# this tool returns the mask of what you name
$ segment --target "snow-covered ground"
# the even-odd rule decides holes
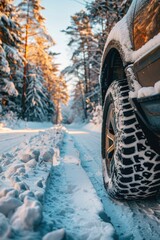
[[[101,199],[104,208],[104,212],[101,216],[103,220],[108,216],[115,229],[118,236],[118,239],[123,240],[134,240],[132,239],[141,240],[156,240],[160,239],[160,197],[155,197],[152,199],[147,200],[131,201],[120,201],[111,199],[106,192],[103,186],[102,174],[101,157],[101,137],[100,132],[90,131],[91,129],[90,127],[87,131],[84,127],[80,129],[78,128],[68,128],[70,134],[73,138],[76,148],[79,153],[81,163],[84,170],[85,170],[91,181],[99,199]]]
[[[41,123],[27,122],[29,123],[22,121],[7,121],[9,122],[3,121],[5,122],[0,122],[0,153],[4,153],[4,152],[8,151],[22,142],[25,141],[31,137],[34,136],[41,131],[44,131],[49,128],[52,127],[52,124],[47,122]]]
[[[67,129],[61,126],[51,126],[46,124],[37,126],[30,124],[27,127],[22,123],[18,130],[13,130],[1,128],[0,133],[2,137],[3,146],[0,157],[1,162],[0,171],[0,239],[7,240],[13,239],[18,240],[60,240],[64,239],[71,240],[108,240],[112,239],[129,240],[156,240],[160,239],[160,201],[158,196],[153,199],[140,201],[119,201],[111,199],[107,194],[103,187],[100,147],[101,142],[100,138],[100,126],[95,126],[92,124],[85,126],[81,125],[67,126]],[[12,139],[14,144],[10,144]],[[8,143],[9,150],[6,148]]]
[[[74,145],[74,142],[62,126],[51,126],[47,124],[37,126],[32,123],[27,123],[21,122],[18,126],[14,126],[14,130],[1,125],[0,133],[2,145],[0,159],[1,159],[0,174],[0,239],[13,239],[36,240],[40,239],[47,240],[70,239],[107,240],[114,239],[115,231],[108,218],[104,219],[100,218],[104,213],[102,204],[97,196],[96,192],[87,175],[81,165],[78,151]]]
[[[43,229],[43,234],[54,229],[59,229],[64,228],[66,233],[67,239],[82,240],[107,240],[114,239],[115,232],[113,226],[109,222],[108,218],[102,220],[101,215],[105,215],[102,204],[100,200],[97,196],[96,192],[81,164],[78,151],[71,136],[67,134],[63,148],[61,152],[61,158],[58,163],[54,167],[51,173],[50,179],[46,193],[44,204],[44,218],[42,223]]]
[[[47,179],[48,179],[53,162],[59,157],[59,147],[62,143],[64,133],[64,129],[60,126],[50,127],[49,129],[47,124],[44,126],[39,126],[40,128],[36,130],[32,125],[33,129],[21,127],[21,129],[17,130],[2,128],[1,126],[0,135],[2,136],[1,141],[3,144],[3,148],[1,148],[0,163],[1,161],[0,172],[0,239],[20,239],[35,240],[42,239],[42,237],[37,229],[41,222],[43,217],[43,199],[46,188]],[[48,239],[48,236],[43,238]]]

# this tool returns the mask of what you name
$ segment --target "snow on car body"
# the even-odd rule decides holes
[[[160,2],[156,0],[149,1],[145,0],[140,1],[134,0],[128,12],[121,21],[118,22],[109,34],[104,50],[102,58],[100,80],[102,93],[103,113],[102,140],[102,150],[104,183],[110,195],[117,198],[141,198],[151,196],[155,194],[159,191],[160,179],[160,103],[160,11]]]

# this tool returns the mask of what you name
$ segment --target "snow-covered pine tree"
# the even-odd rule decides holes
[[[22,50],[25,61],[23,76],[23,84],[22,103],[22,117],[24,118],[26,108],[25,103],[26,94],[27,88],[27,82],[26,82],[28,71],[27,66],[29,46],[30,42],[35,43],[35,38],[38,34],[43,32],[43,28],[42,28],[41,24],[44,20],[40,12],[43,8],[40,4],[40,0],[22,0],[17,7],[18,19],[21,25],[21,26],[23,33],[23,46]]]
[[[49,104],[48,107],[49,107],[48,112],[49,115],[48,116],[49,120],[53,121],[54,105],[54,97],[56,92],[57,78],[58,68],[56,64],[55,65],[54,54],[49,51],[50,46],[54,45],[53,44],[53,42],[48,41],[40,36],[35,38],[36,42],[35,44],[29,44],[28,59],[28,61],[32,62],[42,70],[42,73],[43,77],[45,80],[43,83],[48,92],[46,93],[48,97]]]
[[[40,0],[33,1],[35,0],[24,0],[19,4],[18,9],[18,14],[19,18],[21,21],[21,25],[24,32],[24,42],[23,47],[24,55],[27,61],[30,61],[35,64],[41,68],[45,76],[45,80],[48,76],[48,72],[45,73],[45,71],[49,70],[51,66],[52,60],[53,59],[49,56],[49,52],[48,49],[53,46],[55,45],[54,41],[50,35],[48,33],[45,26],[45,20],[41,14],[41,10],[45,9],[40,5]]]
[[[0,84],[1,86],[0,99],[3,110],[3,114],[4,113],[10,110],[15,111],[16,111],[17,107],[15,103],[15,98],[12,98],[18,95],[18,93],[16,89],[14,84],[16,79],[18,82],[18,84],[21,80],[21,70],[20,70],[23,66],[22,60],[17,47],[20,41],[19,34],[19,27],[15,21],[14,20],[14,10],[13,1],[11,0],[1,0],[0,9]]]
[[[132,1],[133,0],[112,0],[114,1],[106,0],[95,0],[85,6],[86,7],[88,11],[88,15],[91,22],[91,25],[95,28],[97,33],[99,36],[99,45],[103,51],[103,48],[106,41],[108,35],[112,28],[115,24],[118,21],[124,16],[128,9]]]
[[[53,92],[52,98],[55,106],[55,113],[56,113],[55,115],[54,122],[57,124],[61,123],[62,119],[62,115],[61,104],[62,104],[66,105],[68,102],[69,97],[67,89],[67,85],[63,75],[61,73],[60,75],[56,77],[56,83],[54,87],[55,87],[54,91]]]
[[[73,102],[71,108],[73,112],[72,115],[73,115],[72,117],[73,121],[77,121],[75,122],[81,121],[85,121],[87,119],[87,115],[86,100],[84,93],[84,83],[83,85],[82,81],[78,80],[73,91]]]
[[[85,11],[82,11],[72,16],[72,18],[77,27],[79,33],[80,39],[80,46],[82,53],[84,71],[85,89],[85,94],[88,94],[90,91],[90,65],[91,49],[92,35],[93,37],[92,30],[90,24],[89,19]],[[80,56],[80,51],[79,54]]]
[[[44,79],[43,85],[47,88],[48,92],[47,94],[49,103],[48,107],[49,107],[48,113],[49,115],[49,119],[53,119],[54,105],[55,107],[55,122],[60,122],[61,120],[61,103],[66,103],[68,99],[67,88],[64,78],[62,76],[58,77],[58,68],[56,64],[55,65],[54,53],[50,52],[50,47],[51,47],[55,44],[53,40],[46,31],[44,23],[44,19],[42,17],[40,18],[39,27],[41,28],[41,32],[39,30],[35,36],[33,35],[30,41],[30,37],[29,37],[27,42],[28,46],[27,53],[27,59],[30,63],[31,62],[42,70],[42,75]],[[30,27],[30,35],[27,36],[32,35],[32,29]],[[29,33],[29,29],[28,32]]]
[[[43,73],[44,78],[45,80],[45,84],[49,91],[50,91],[50,89],[49,85],[53,85],[55,77],[53,76],[58,72],[58,68],[55,66],[54,62],[54,57],[50,54],[49,50],[50,46],[53,46],[53,42],[52,44],[42,37],[40,36],[36,36],[35,41],[37,42],[33,43],[30,43],[29,45],[28,56],[27,60],[31,62],[40,67]]]
[[[98,84],[99,68],[100,57],[101,55],[99,52],[98,43],[96,37],[93,32],[88,15],[85,11],[83,11],[76,13],[71,19],[71,26],[70,26],[66,29],[65,33],[71,36],[71,39],[68,45],[73,47],[74,51],[71,59],[72,61],[72,66],[69,67],[64,70],[65,73],[70,74],[70,73],[75,75],[79,79],[78,82],[82,82],[84,89],[84,99],[85,103],[83,106],[87,109],[84,109],[86,119],[87,118],[88,118],[92,109],[90,109],[92,105],[86,104],[86,100],[90,102],[95,98],[97,97],[93,96],[93,91],[96,87],[96,91],[98,95],[100,89]],[[92,97],[92,100],[89,98]],[[89,106],[89,108],[86,107]]]
[[[27,80],[27,90],[26,103],[25,119],[28,121],[40,121],[40,122],[44,121],[48,121],[48,118],[50,118],[51,112],[51,103],[49,98],[47,89],[44,86],[44,80],[42,72],[40,68],[30,64],[28,64],[27,69],[28,69]],[[52,107],[52,112],[53,110],[53,105]]]
[[[50,36],[46,34],[46,30],[44,24],[44,20],[45,20],[41,14],[41,10],[45,9],[40,5],[41,0],[21,0],[17,7],[18,20],[19,20],[23,33],[23,53],[26,60],[27,58],[29,47],[27,46],[31,43],[35,43],[35,37],[43,34],[43,36],[44,36],[50,40],[51,38]]]
[[[66,74],[71,74],[77,76],[72,79],[79,79],[78,83],[74,84],[78,87],[79,82],[82,82],[84,89],[84,96],[85,102],[84,106],[86,107],[88,120],[92,114],[93,110],[99,104],[100,100],[100,91],[99,82],[98,78],[99,74],[101,58],[105,42],[110,31],[116,22],[121,19],[126,12],[132,0],[120,0],[116,1],[102,0],[94,0],[86,5],[87,12],[83,11],[77,13],[71,17],[71,25],[64,32],[70,36],[70,42],[67,44],[72,47],[73,51],[72,59],[72,65],[67,67],[63,72]],[[76,107],[80,106],[82,101],[78,102],[80,91],[79,89],[75,89],[73,103],[73,107],[76,111]]]
[[[53,91],[50,87],[51,83],[54,87],[55,77],[55,72],[57,72],[57,68],[53,67],[54,66],[53,62],[54,62],[53,56],[50,54],[49,49],[51,47],[55,44],[53,40],[46,30],[45,25],[45,20],[41,14],[41,12],[44,8],[40,4],[41,0],[22,0],[18,7],[18,14],[21,21],[21,25],[24,32],[24,45],[23,49],[25,60],[26,58],[26,63],[28,62],[41,69],[42,78],[44,79],[43,86],[47,89],[46,96],[48,97],[49,105],[48,103],[49,111],[48,109],[49,119],[53,118],[54,107],[52,99]],[[23,103],[24,113],[26,108],[25,103],[25,92],[28,93],[27,88],[26,79],[28,75],[27,63],[24,69],[23,97]],[[35,70],[35,74],[37,74],[37,70]],[[32,71],[33,73],[33,68]]]

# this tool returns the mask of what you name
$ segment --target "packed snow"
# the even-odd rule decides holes
[[[32,240],[36,239],[51,240],[62,240],[66,236],[73,239],[100,240],[107,240],[114,239],[115,231],[109,220],[103,221],[100,216],[103,211],[103,206],[94,189],[86,173],[82,168],[78,152],[71,137],[69,137],[64,127],[60,126],[52,126],[48,123],[35,123],[15,122],[13,129],[9,129],[9,122],[5,122],[1,127],[0,132],[4,145],[12,139],[18,143],[8,149],[10,150],[1,149],[0,186],[0,239],[23,239]],[[20,132],[28,136],[22,136],[21,143],[18,142]]]
[[[160,217],[159,213],[160,209],[160,201],[159,196],[155,196],[153,199],[132,201],[121,201],[115,200],[110,198],[106,192],[103,186],[102,170],[101,159],[101,134],[98,132],[87,130],[78,126],[74,128],[68,126],[69,132],[74,142],[80,157],[82,167],[86,172],[89,177],[98,196],[103,204],[104,211],[99,214],[104,221],[109,218],[115,229],[118,237],[114,239],[127,240],[133,240],[131,239],[142,240],[144,239],[149,240],[156,240],[160,239]]]
[[[8,114],[7,116],[8,120],[6,122],[6,118],[0,122],[0,153],[2,153],[6,152],[15,147],[19,144],[24,141],[28,141],[29,138],[35,135],[40,131],[44,131],[48,128],[52,127],[53,125],[52,123],[46,122],[41,123],[29,122],[18,120],[15,117],[15,120],[13,114]]]
[[[42,207],[44,195],[46,187],[46,183],[50,173],[50,170],[53,164],[53,160],[58,157],[59,151],[59,147],[62,143],[64,131],[63,127],[59,126],[51,127],[44,131],[41,130],[38,134],[26,139],[9,151],[3,152],[0,156],[1,163],[0,172],[0,239],[41,239],[39,233],[34,230],[38,227],[42,220]],[[14,132],[14,141],[16,141],[16,134],[18,134],[11,129],[12,138]],[[2,128],[0,132],[4,132]]]
[[[37,130],[30,127],[36,128],[36,123],[28,123],[27,129],[22,121],[20,129],[10,129],[1,127],[0,131],[6,144],[9,136],[17,143],[19,131],[25,131],[26,136],[12,148],[8,151],[1,149],[0,184],[0,239],[8,240],[12,239],[19,240],[61,240],[66,239],[87,240],[134,239],[144,239],[157,240],[160,236],[160,219],[159,215],[160,207],[160,201],[158,196],[153,199],[137,201],[119,201],[111,199],[106,192],[103,185],[101,158],[101,152],[100,148],[101,142],[100,130],[91,123],[87,125],[81,124],[66,126],[68,130],[61,126],[50,126],[50,124],[37,124]]]
[[[148,96],[152,96],[160,93],[160,81],[158,81],[158,83],[157,81],[153,87],[144,87],[139,89],[138,92],[138,98],[146,97]]]
[[[153,96],[157,94],[160,94],[160,81],[156,82],[153,87],[143,87],[136,81],[134,81],[134,90],[135,90],[134,92],[130,91],[129,97],[132,98],[141,98],[151,96]]]
[[[101,219],[100,215],[103,211],[103,206],[100,200],[97,196],[95,191],[86,173],[82,167],[77,149],[74,144],[72,137],[67,134],[65,138],[65,144],[63,147],[63,153],[59,162],[56,166],[51,173],[51,177],[46,194],[44,204],[44,219],[42,223],[43,229],[44,232],[53,227],[54,228],[62,229],[65,227],[66,234],[68,238],[66,239],[87,240],[105,240],[114,239],[115,232],[113,226],[108,222]]]
[[[4,120],[2,117],[0,128],[0,133],[3,132],[16,132],[25,131],[23,132],[30,130],[38,132],[38,131],[47,129],[52,127],[54,125],[50,122],[33,122],[23,121],[19,119],[18,120],[16,116],[15,118],[13,112],[8,112],[10,113],[6,114]]]

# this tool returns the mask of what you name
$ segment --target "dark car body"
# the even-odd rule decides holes
[[[115,80],[123,78],[127,78],[130,89],[131,92],[135,92],[135,96],[130,98],[131,104],[133,105],[139,120],[142,124],[145,132],[152,135],[151,139],[157,139],[157,144],[156,151],[160,152],[160,146],[159,142],[160,136],[160,93],[138,98],[136,95],[135,83],[136,81],[140,84],[142,88],[147,87],[153,87],[156,82],[160,81],[160,0],[133,0],[133,1],[129,10],[125,17],[119,22],[115,26],[110,33],[107,40],[103,54],[101,66],[101,72],[100,79],[102,94],[102,104],[104,101],[106,92],[111,83]],[[152,145],[156,145],[153,142],[152,140]]]

